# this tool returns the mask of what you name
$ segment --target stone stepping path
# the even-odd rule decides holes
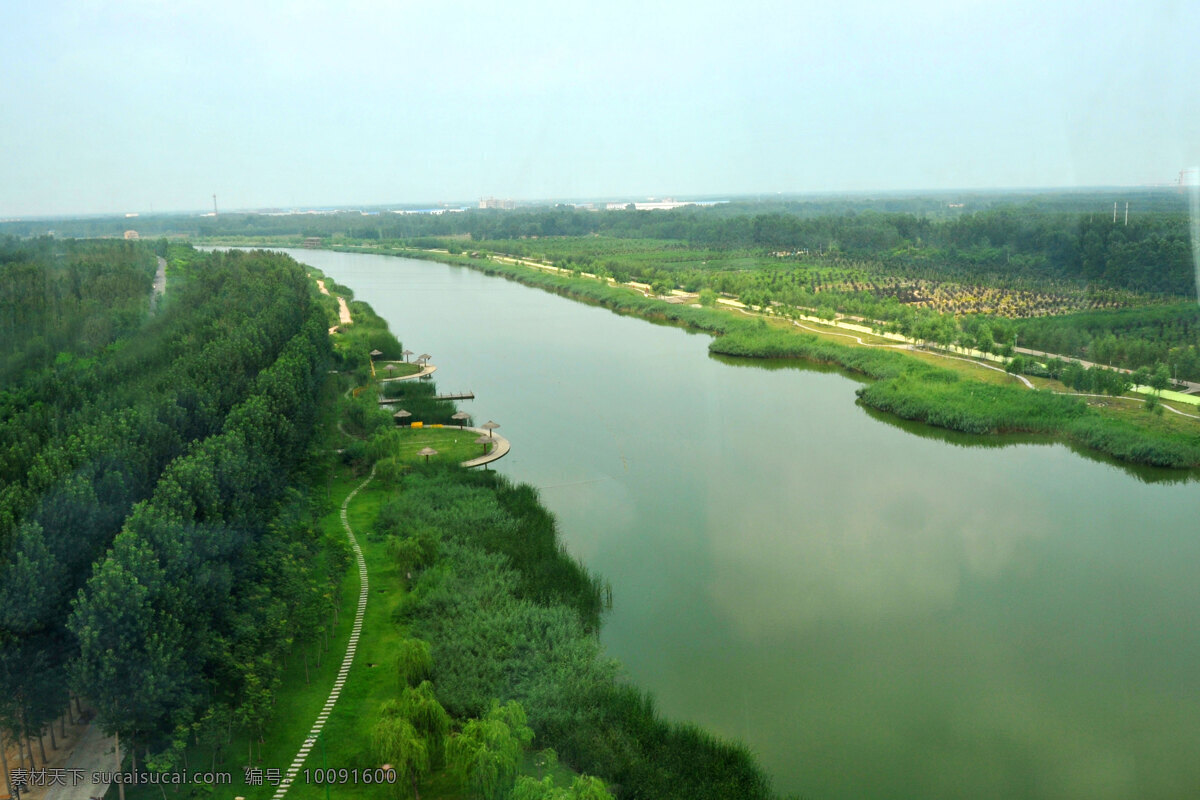
[[[348,520],[348,507],[358,492],[367,486],[374,477],[375,471],[374,467],[366,479],[351,491],[342,504],[340,514],[342,524],[348,538],[357,563],[360,580],[360,593],[352,629],[346,651],[334,685],[322,709],[273,796],[273,800],[281,800],[287,793],[317,740],[341,693],[353,661],[362,627],[369,591],[367,570],[363,554]]]

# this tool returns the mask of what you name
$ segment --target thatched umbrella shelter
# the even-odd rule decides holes
[[[393,373],[395,371],[396,367],[394,363],[389,362],[386,366],[386,368],[389,373]]]
[[[383,355],[383,353],[377,349],[373,349],[369,354],[373,359]]]
[[[469,419],[470,415],[462,411],[458,411],[460,412],[455,413],[451,418],[458,421],[461,429],[465,420]]]
[[[489,431],[488,435],[491,437],[493,431],[501,426],[493,421],[490,420],[481,426]]]
[[[438,451],[430,447],[426,447],[421,450],[416,454],[419,455],[424,456],[426,463],[428,463],[429,457],[438,454]]]
[[[488,444],[493,443],[493,439],[489,436],[485,435],[481,435],[480,437],[475,440],[475,443],[481,444],[483,454],[487,454],[487,448]]]
[[[413,351],[406,349],[401,352],[404,357],[407,364],[410,356],[413,355]]]
[[[403,420],[412,416],[411,412],[403,409],[399,409],[398,411],[393,414],[393,418],[396,420],[397,424],[403,425]]]

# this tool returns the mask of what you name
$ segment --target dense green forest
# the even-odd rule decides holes
[[[153,252],[147,247],[124,241],[93,242],[61,241],[48,237],[23,242],[10,237],[0,240],[0,385],[10,386],[23,373],[44,368],[56,358],[85,357],[133,331],[142,323],[156,263]]]
[[[262,253],[201,254],[172,245],[168,300],[153,318],[148,314],[153,251],[127,242],[8,244],[3,278],[43,287],[47,303],[6,341],[9,363],[22,365],[0,392],[0,448],[5,452],[0,492],[0,723],[31,761],[73,692],[86,698],[135,754],[151,752],[159,765],[172,763],[189,737],[224,742],[234,726],[260,728],[270,716],[281,657],[332,612],[324,586],[341,578],[313,524],[308,491],[315,393],[330,363],[327,320],[302,269],[284,256]],[[72,300],[71,286],[95,285],[96,295]],[[106,334],[89,338],[68,335],[90,327]],[[48,342],[73,341],[48,358]]]

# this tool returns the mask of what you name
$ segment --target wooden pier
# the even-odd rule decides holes
[[[472,400],[476,398],[472,391],[461,392],[442,394],[433,396],[433,399],[440,400]],[[378,400],[379,405],[390,405],[402,403],[405,398],[399,397],[394,397],[388,398],[380,396]]]

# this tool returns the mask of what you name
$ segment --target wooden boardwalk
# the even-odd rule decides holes
[[[434,395],[432,399],[439,400],[471,400],[475,399],[475,394],[471,391]],[[381,397],[378,400],[379,405],[392,405],[402,403],[405,398],[399,397]]]

